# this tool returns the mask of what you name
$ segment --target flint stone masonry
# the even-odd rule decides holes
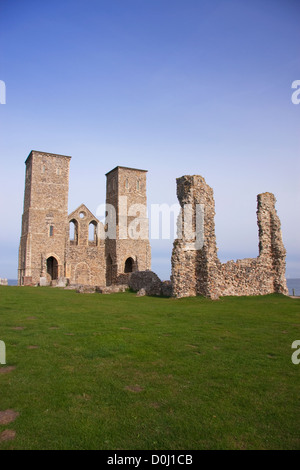
[[[116,235],[114,239],[107,238],[105,245],[106,275],[106,285],[117,284],[128,284],[131,273],[137,271],[143,271],[151,268],[151,252],[148,234],[148,220],[146,212],[147,203],[146,188],[146,179],[147,171],[118,166],[106,174],[107,179],[106,190],[106,204],[111,206],[115,209],[117,218]],[[135,222],[138,216],[139,222],[139,237],[135,239]]]
[[[96,288],[92,286],[89,286],[83,285],[79,287],[76,290],[77,293],[85,294],[90,293],[94,293],[96,292]]]
[[[96,288],[96,292],[102,294],[110,294],[114,293],[125,292],[127,288],[128,290],[128,285],[113,285],[109,286],[102,286],[104,287],[98,286]]]
[[[5,286],[9,285],[8,284],[8,280],[5,278],[0,278],[0,285]]]
[[[156,296],[161,295],[162,283],[158,276],[154,272],[150,271],[145,271],[135,272],[131,274],[129,281],[129,286],[134,292],[138,292],[142,289],[144,289],[145,295]]]
[[[146,296],[146,290],[143,288],[142,288],[137,292],[136,296],[139,297]]]
[[[26,160],[24,204],[19,252],[18,285],[25,285],[63,287],[94,286],[127,285],[132,272],[151,268],[151,253],[148,235],[148,221],[146,209],[140,215],[129,211],[133,207],[139,206],[146,208],[146,170],[118,166],[106,174],[107,180],[107,188],[106,203],[112,207],[116,216],[114,222],[110,219],[105,227],[83,203],[68,215],[68,201],[70,156],[47,153],[32,150]],[[138,238],[131,238],[137,217],[139,221]],[[113,225],[115,233],[114,238],[110,234]]]
[[[275,208],[275,196],[269,192],[257,195],[257,218],[259,233],[259,254],[257,258],[232,261],[222,264],[218,258],[214,223],[215,209],[213,191],[199,175],[177,178],[177,194],[182,210],[177,222],[183,236],[173,241],[171,281],[162,281],[151,270],[151,250],[148,235],[148,220],[146,210],[146,170],[118,166],[106,174],[106,208],[112,208],[115,215],[114,236],[111,229],[113,225],[109,218],[104,226],[83,203],[68,216],[69,167],[71,157],[31,150],[26,162],[24,205],[19,253],[19,264],[18,283],[24,286],[49,286],[76,289],[80,292],[96,292],[107,293],[124,291],[128,285],[136,292],[143,294],[181,297],[201,295],[214,299],[227,295],[260,295],[276,292],[288,295],[285,276],[285,262],[286,252],[282,240],[280,221]],[[193,224],[188,224],[185,216],[187,206]],[[0,285],[7,285],[7,280],[0,279]],[[204,223],[199,228],[199,219]]]
[[[280,221],[275,208],[276,197],[268,192],[257,195],[257,220],[259,232],[259,254],[258,258],[232,261],[222,264],[218,258],[215,231],[215,206],[212,189],[208,186],[203,177],[196,175],[188,175],[177,179],[177,195],[181,208],[178,222],[182,236],[174,241],[171,261],[172,265],[172,279],[173,297],[184,297],[201,295],[215,299],[221,296],[263,295],[276,292],[288,295],[288,291],[285,277],[285,260],[286,252],[282,240]],[[197,203],[203,205],[204,209],[203,232],[203,246],[199,249],[196,244],[197,232],[195,212]],[[193,209],[193,226],[194,234],[186,237],[184,229],[184,213],[183,209],[185,204],[190,204]]]
[[[172,284],[170,280],[167,280],[162,282],[161,291],[161,295],[165,297],[172,297]]]

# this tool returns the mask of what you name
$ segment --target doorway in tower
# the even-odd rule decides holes
[[[124,269],[124,273],[132,273],[134,270],[134,261],[132,257],[130,257],[126,259]]]
[[[47,273],[50,277],[50,281],[59,279],[58,278],[58,263],[55,257],[52,256],[47,259]]]

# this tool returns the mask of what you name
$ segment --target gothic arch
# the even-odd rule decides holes
[[[56,256],[50,255],[52,256],[48,256],[46,260],[46,271],[50,281],[55,280],[57,280],[59,276],[59,264],[58,260]]]

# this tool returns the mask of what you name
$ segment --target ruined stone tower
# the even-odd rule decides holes
[[[177,178],[177,196],[181,207],[181,211],[179,217],[179,227],[182,236],[174,241],[172,256],[172,273],[173,289],[174,295],[178,297],[202,295],[207,296],[215,292],[217,279],[216,272],[220,263],[217,256],[214,216],[215,214],[213,191],[206,183],[203,177],[196,175]],[[203,218],[197,228],[195,213],[197,205],[203,210]],[[192,212],[192,220],[185,216],[184,208],[190,205]],[[196,243],[196,237],[200,235],[200,231],[202,244],[199,248]],[[192,225],[191,230],[186,229],[187,222]]]
[[[67,223],[68,207],[69,167],[71,157],[35,151],[31,151],[25,163],[26,167],[24,205],[19,255],[19,268],[18,279],[19,285],[25,285],[36,284],[40,282],[40,278],[57,279],[64,276],[65,262],[65,244],[68,227]]]
[[[109,238],[106,239],[105,249],[106,265],[106,285],[127,283],[130,273],[134,271],[143,271],[151,268],[151,254],[148,231],[147,205],[146,188],[146,175],[147,171],[118,166],[106,174],[107,179],[106,192],[106,206],[108,217],[107,229]]]
[[[148,234],[148,222],[146,204],[146,171],[122,167],[117,167],[107,174],[107,203],[115,213],[116,217],[108,218],[106,230],[103,225],[83,203],[68,216],[69,165],[71,157],[35,151],[32,151],[26,161],[26,172],[23,217],[19,253],[19,270],[18,279],[19,285],[64,285],[68,283],[72,285],[102,286],[119,283],[127,284],[131,272],[149,269],[151,265],[151,255]]]
[[[184,209],[186,205],[190,205],[193,214],[191,231],[180,230],[181,237],[174,241],[172,256],[172,273],[173,295],[179,297],[202,295],[215,299],[220,296],[231,295],[263,295],[275,292],[287,295],[288,291],[285,276],[285,260],[286,252],[282,240],[280,221],[275,208],[276,199],[272,193],[264,193],[257,196],[257,217],[259,232],[259,257],[252,259],[243,259],[222,264],[218,258],[214,224],[215,206],[212,189],[207,185],[203,177],[197,175],[191,176],[187,175],[177,179],[177,194],[181,209],[179,220],[179,226],[184,228],[186,221],[184,215]],[[197,231],[195,227],[195,213],[197,205],[202,205],[204,214],[202,226],[197,228],[203,231],[202,246],[196,246]]]

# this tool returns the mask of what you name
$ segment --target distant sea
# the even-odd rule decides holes
[[[298,278],[294,278],[296,279],[287,279],[287,285],[289,292],[290,295],[300,296],[300,279]],[[294,293],[293,291],[294,288]]]
[[[300,278],[297,278],[293,279],[287,279],[287,285],[289,292],[290,295],[293,295],[300,296]],[[16,286],[18,283],[18,281],[13,279],[8,279],[8,285],[12,286]],[[294,288],[294,293],[293,291]]]

